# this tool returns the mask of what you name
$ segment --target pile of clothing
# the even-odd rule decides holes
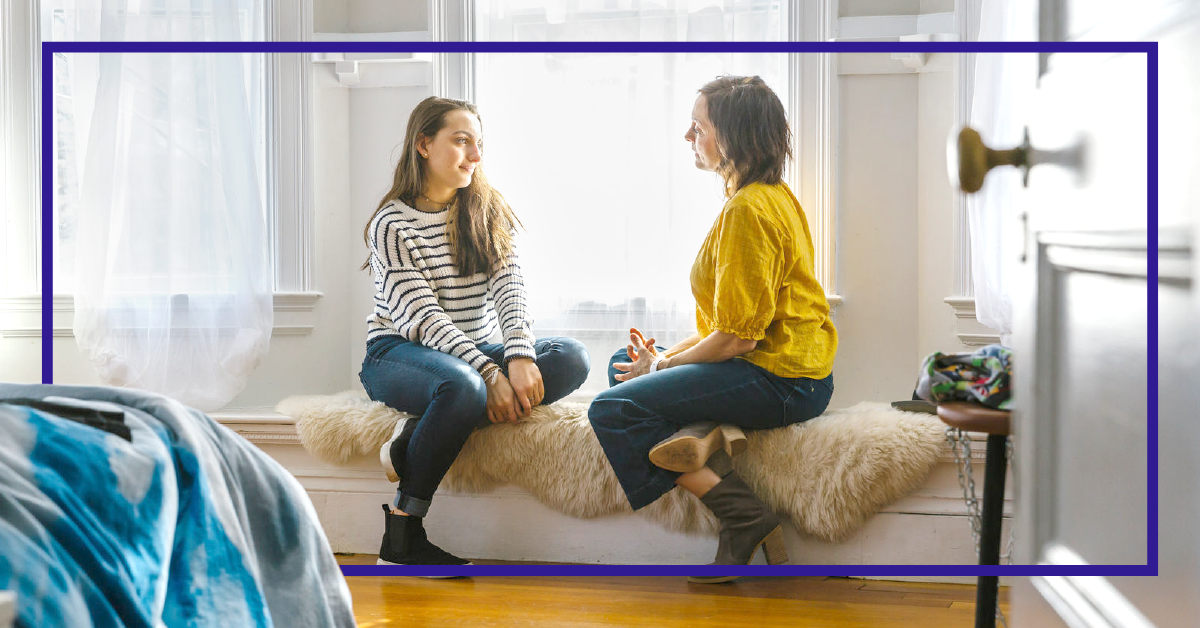
[[[1011,375],[1012,353],[1010,349],[997,344],[984,347],[973,353],[947,354],[935,351],[924,359],[916,389],[916,396],[931,402],[958,401],[974,402],[990,408],[1006,410],[1011,406]]]

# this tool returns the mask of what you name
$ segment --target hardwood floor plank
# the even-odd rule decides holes
[[[846,578],[800,577],[778,578],[751,577],[726,585],[688,584],[684,578],[587,576],[553,577],[525,576],[492,576],[452,579],[376,576],[358,576],[348,579],[359,625],[365,628],[447,626],[594,628],[649,626],[660,628],[767,628],[801,626],[816,628],[908,628],[912,626],[968,627],[973,624],[974,586],[868,581]],[[374,564],[375,556],[338,556],[342,564]]]

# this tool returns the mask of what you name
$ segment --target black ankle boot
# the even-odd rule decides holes
[[[377,562],[381,565],[470,565],[471,563],[446,552],[428,541],[421,517],[392,514],[388,504],[382,504],[385,515],[385,530]]]
[[[711,565],[748,565],[760,546],[764,548],[768,564],[779,564],[787,561],[780,520],[752,491],[735,473],[731,472],[699,499],[718,517],[720,525],[718,548],[714,561]],[[703,577],[689,577],[689,582],[704,583],[729,582],[737,576],[707,576]]]

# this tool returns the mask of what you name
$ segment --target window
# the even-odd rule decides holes
[[[99,79],[100,53],[54,53],[54,189],[55,231],[54,264],[56,293],[70,293],[74,291],[75,247],[79,226],[80,176],[83,171]],[[272,212],[265,193],[273,182],[269,176],[267,147],[269,130],[266,103],[267,54],[242,54],[244,83],[256,151],[254,160],[259,187],[263,192],[262,212]],[[84,40],[99,40],[105,38],[103,32],[88,33],[82,24],[89,24],[87,10],[67,0],[44,0],[41,6],[43,27],[53,41],[73,41],[78,35]],[[141,14],[126,16],[130,22],[143,21],[137,31],[152,36],[168,27],[164,15],[190,20],[190,25],[205,23],[211,28],[211,18],[203,14],[204,8],[190,7],[143,7]],[[237,0],[239,36],[243,40],[263,40],[264,6],[261,0]],[[205,260],[197,260],[189,290],[204,292],[209,270]],[[136,257],[145,260],[170,251],[148,240],[134,244],[146,247],[145,253]],[[132,286],[146,285],[146,275],[143,268],[119,273]],[[138,220],[154,220],[152,215]]]
[[[490,181],[505,195],[528,231],[519,244],[538,335],[570,335],[586,342],[593,359],[590,393],[606,386],[605,368],[612,351],[625,345],[631,324],[668,345],[694,332],[694,305],[688,279],[694,256],[724,202],[717,175],[696,169],[689,145],[684,139],[697,89],[720,74],[760,75],[789,106],[790,80],[788,54],[632,54],[628,53],[474,54],[474,95],[484,123],[485,167]],[[655,2],[616,1],[544,2],[479,0],[476,4],[477,39],[528,41],[658,41],[787,40],[787,3],[758,0],[723,2]],[[794,110],[788,114],[796,134],[799,117]]]

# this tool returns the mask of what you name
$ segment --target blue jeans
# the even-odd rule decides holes
[[[435,491],[473,430],[490,424],[486,414],[487,391],[482,377],[465,361],[398,336],[390,335],[375,338],[368,343],[360,378],[369,398],[420,418],[409,442],[395,502],[396,507],[411,515],[424,516]],[[567,337],[548,337],[535,342],[536,363],[542,375],[545,394],[541,404],[551,404],[575,390],[586,380],[590,367],[590,357],[582,343]],[[503,366],[504,347],[496,343],[483,343],[478,349]],[[507,366],[502,367],[507,377]]]
[[[832,374],[822,379],[780,377],[747,361],[735,358],[721,363],[683,365],[645,375],[617,384],[598,395],[589,408],[588,415],[594,431],[611,464],[632,508],[636,510],[650,504],[671,489],[680,473],[659,468],[648,460],[649,451],[658,443],[688,424],[705,421],[736,425],[748,429],[767,429],[787,426],[819,416],[827,407],[833,391]],[[623,347],[613,355],[609,367],[610,383],[615,383],[613,362],[630,362]]]

